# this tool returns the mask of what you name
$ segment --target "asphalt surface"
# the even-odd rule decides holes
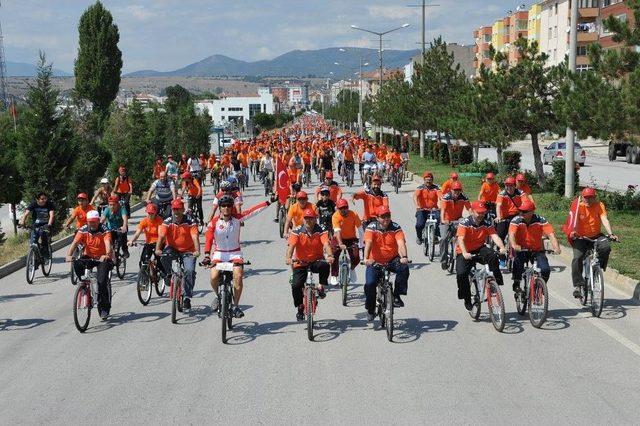
[[[603,318],[595,319],[572,298],[568,270],[553,259],[549,321],[539,331],[516,313],[510,285],[504,287],[508,323],[503,334],[496,332],[486,316],[474,323],[456,297],[455,279],[424,258],[415,242],[411,186],[390,198],[394,218],[407,231],[410,257],[414,260],[405,308],[396,310],[396,336],[393,343],[387,342],[385,332],[366,322],[362,286],[364,274],[360,266],[357,283],[350,288],[349,307],[341,306],[339,290],[333,288],[318,309],[319,328],[314,342],[308,342],[304,323],[296,323],[284,257],[285,244],[278,237],[274,206],[249,221],[242,231],[246,258],[253,263],[247,271],[242,303],[246,316],[237,322],[228,345],[220,343],[220,319],[209,310],[212,297],[207,272],[199,268],[192,312],[171,325],[169,299],[154,296],[146,308],[137,301],[135,282],[139,249],[133,249],[125,280],[113,279],[115,294],[110,318],[102,323],[95,314],[85,335],[74,328],[72,313],[73,290],[62,250],[55,253],[55,264],[49,279],[38,273],[33,286],[26,283],[23,269],[0,280],[0,418],[3,424],[177,424],[414,424],[437,423],[476,424],[637,424],[638,382],[640,375],[640,310],[635,302],[609,288]],[[255,185],[247,191],[247,205],[262,201]]]

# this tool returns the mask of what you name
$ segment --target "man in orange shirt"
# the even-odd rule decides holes
[[[396,274],[394,286],[394,307],[403,307],[404,303],[399,296],[407,294],[409,272],[406,242],[404,233],[399,225],[391,220],[391,214],[388,206],[381,206],[376,209],[377,220],[366,227],[364,238],[365,245],[364,256],[366,266],[366,279],[364,289],[366,299],[365,304],[368,321],[373,321],[376,304],[376,286],[380,275],[387,269]]]
[[[158,238],[158,230],[163,221],[162,217],[158,216],[158,208],[155,204],[149,203],[146,207],[147,216],[139,222],[137,229],[131,240],[128,241],[128,246],[132,246],[136,242],[140,235],[144,232],[145,236],[145,243],[141,255],[139,265],[145,262],[148,262],[153,254]],[[157,262],[159,270],[163,271],[161,262]]]
[[[78,229],[73,241],[68,250],[66,257],[66,262],[73,262],[73,266],[75,273],[79,278],[85,275],[85,269],[97,268],[96,279],[98,286],[98,312],[102,320],[106,320],[109,314],[111,303],[108,286],[109,280],[109,273],[113,266],[112,258],[113,254],[111,242],[111,233],[100,222],[100,216],[97,211],[92,210],[87,213],[87,224]],[[81,243],[84,248],[82,255],[79,259],[73,261],[73,254],[76,248]]]
[[[578,206],[577,216],[577,223],[574,231],[570,235],[573,247],[572,274],[572,279],[574,287],[574,297],[580,298],[580,287],[585,285],[583,274],[583,262],[588,251],[593,248],[594,243],[583,238],[598,241],[598,248],[597,253],[602,270],[606,270],[611,249],[610,241],[600,232],[603,226],[612,240],[617,241],[618,237],[614,235],[610,224],[605,206],[602,202],[597,201],[595,189],[587,187],[583,189],[581,194],[582,198]]]
[[[131,178],[127,173],[127,170],[125,166],[119,166],[118,173],[119,173],[114,182],[114,192],[120,199],[124,199],[125,203],[124,204],[127,210],[127,212],[131,212],[130,203],[130,198],[132,194],[133,190],[133,186]]]
[[[172,262],[179,257],[182,258],[184,267],[185,277],[183,287],[183,309],[187,310],[191,309],[190,299],[192,297],[196,274],[195,269],[196,259],[199,255],[200,247],[199,242],[197,225],[193,219],[184,213],[184,204],[181,198],[177,198],[171,202],[172,216],[166,219],[159,227],[157,240],[155,254],[160,257],[165,271],[170,275],[172,271]]]
[[[530,187],[527,183],[526,177],[525,175],[520,173],[516,177],[516,188],[518,189],[525,195],[529,198],[531,198],[532,191]]]
[[[389,200],[387,194],[381,190],[381,179],[379,175],[373,175],[371,188],[356,192],[352,197],[352,200],[355,204],[355,200],[362,200],[364,207],[362,218],[364,227],[376,219],[376,209],[380,206],[384,206],[389,207]]]
[[[161,158],[157,158],[153,169],[153,179],[156,180],[160,178],[160,174],[165,170],[165,166],[163,165],[162,160]]]
[[[334,235],[337,243],[336,251],[334,253],[334,260],[331,273],[333,277],[338,277],[339,267],[338,260],[341,254],[342,250],[347,250],[351,261],[351,273],[350,277],[351,281],[356,281],[355,269],[360,262],[358,240],[358,233],[362,233],[362,223],[357,213],[349,209],[347,200],[340,198],[336,204],[337,211],[332,215],[332,223]]]
[[[342,198],[342,191],[338,183],[334,179],[333,181],[334,176],[332,171],[326,171],[325,175],[325,179],[315,190],[316,201],[320,200],[320,190],[323,188],[329,188],[330,194],[329,199],[336,203],[338,199]]]
[[[316,207],[308,202],[308,197],[307,193],[303,191],[299,191],[296,195],[297,202],[291,205],[288,210],[284,230],[284,237],[288,239],[289,231],[290,227],[294,229],[298,227],[303,225],[304,220],[304,211],[310,208],[317,212]]]
[[[457,231],[457,239],[458,243],[456,249],[457,256],[456,261],[456,276],[458,288],[458,299],[464,300],[465,309],[471,310],[472,306],[471,299],[469,273],[476,261],[473,256],[477,254],[477,261],[483,264],[488,264],[490,269],[499,285],[503,285],[503,278],[499,266],[498,256],[495,251],[485,245],[487,237],[491,238],[503,255],[506,251],[503,242],[497,235],[494,226],[486,218],[487,209],[482,202],[476,201],[471,204],[471,215],[460,222]]]
[[[188,209],[192,211],[196,209],[199,216],[200,221],[203,226],[204,223],[202,201],[203,191],[200,183],[197,179],[193,179],[193,177],[190,172],[186,172],[182,174],[182,188],[181,197],[184,197],[186,191],[189,197]]]
[[[504,182],[505,189],[499,193],[496,202],[496,230],[500,238],[504,241],[508,233],[509,224],[512,219],[519,214],[519,205],[522,203],[523,193],[515,187],[516,183],[515,179],[510,176]]]
[[[327,284],[330,271],[330,265],[334,260],[329,243],[328,232],[321,229],[317,222],[317,214],[312,208],[307,208],[304,212],[304,225],[292,231],[288,239],[288,245],[285,256],[285,264],[293,266],[292,294],[294,305],[297,309],[296,319],[300,321],[304,320],[303,291],[307,277],[308,271],[319,274],[319,282],[317,286],[318,298],[322,299],[326,296],[324,288]],[[327,261],[323,259],[326,255]]]
[[[441,202],[441,215],[440,232],[441,238],[440,243],[441,265],[443,270],[447,268],[447,262],[448,256],[453,254],[448,253],[447,249],[451,240],[454,236],[456,232],[456,227],[454,222],[459,221],[462,217],[464,208],[470,212],[470,203],[468,198],[462,191],[462,186],[459,181],[455,181],[451,186],[451,191],[443,195]]]
[[[416,222],[415,227],[417,238],[417,244],[419,245],[423,244],[422,235],[427,220],[431,214],[436,218],[437,222],[436,227],[438,227],[440,220],[440,211],[438,208],[438,201],[440,188],[433,183],[434,179],[432,172],[425,171],[423,175],[423,184],[417,187],[413,195],[413,199],[416,210]]]
[[[451,186],[452,186],[454,182],[458,182],[459,180],[459,176],[456,172],[452,172],[450,175],[450,179],[446,180],[441,186],[442,192],[441,191],[442,195],[443,196],[451,191]]]
[[[551,271],[545,252],[543,241],[544,236],[548,237],[556,254],[560,254],[560,247],[554,233],[552,225],[543,217],[535,214],[535,204],[529,200],[524,200],[519,207],[520,215],[514,218],[509,225],[509,241],[516,253],[513,264],[513,290],[517,293],[521,292],[520,283],[524,269],[524,264],[529,260],[536,260],[543,279],[548,282]]]
[[[76,229],[78,230],[87,224],[87,212],[95,210],[94,206],[89,203],[88,197],[86,193],[78,193],[77,198],[78,206],[73,209],[70,216],[66,220],[63,225],[64,228],[69,229],[71,223],[75,218],[76,222]]]
[[[495,177],[494,173],[490,172],[486,174],[485,179],[481,186],[478,196],[478,201],[484,202],[489,212],[496,213],[496,202],[500,189],[499,185],[495,181]]]

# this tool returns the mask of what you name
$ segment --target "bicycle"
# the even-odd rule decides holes
[[[84,245],[82,244],[78,244],[72,254],[72,260],[70,270],[70,275],[71,283],[75,286],[78,282],[80,277],[76,276],[75,270],[73,266],[73,262],[81,257],[84,250]]]
[[[592,239],[584,237],[579,238],[594,244],[588,251],[583,262],[583,270],[584,284],[580,286],[580,300],[583,307],[589,304],[593,316],[600,317],[602,312],[604,301],[604,290],[605,284],[604,277],[597,251],[600,238]],[[610,241],[615,241],[609,236],[605,236]]]
[[[310,165],[305,165],[303,171],[303,177],[302,175],[303,181],[303,185],[309,187],[311,184],[311,174]]]
[[[183,313],[183,303],[182,296],[184,281],[184,264],[181,256],[177,256],[176,259],[172,263],[172,273],[170,281],[169,296],[172,302],[171,321],[173,324],[177,324],[177,312]]]
[[[213,188],[213,193],[215,194],[219,191],[220,183],[220,175],[219,171],[217,172],[211,171],[210,176],[211,184]]]
[[[342,250],[339,258],[338,281],[342,291],[342,305],[347,306],[348,287],[350,283],[351,267],[351,262],[349,252],[351,246],[347,246],[345,250]]]
[[[80,333],[84,333],[88,327],[90,321],[92,308],[97,306],[97,284],[93,268],[85,268],[85,273],[79,280],[79,282],[74,293],[73,308],[73,314],[75,326]],[[109,271],[107,288],[108,286],[109,302],[111,302],[113,295],[111,280],[111,271]]]
[[[456,268],[456,252],[455,250],[457,241],[456,232],[457,226],[460,221],[450,221],[447,233],[449,238],[449,241],[445,247],[446,263],[447,269],[449,273],[454,273]]]
[[[204,218],[200,217],[200,212],[196,203],[196,199],[187,195],[186,199],[187,203],[188,209],[190,213],[193,220],[197,223],[198,229],[198,233],[201,235],[205,227],[204,222]]]
[[[397,168],[393,167],[390,178],[391,180],[392,185],[394,188],[395,193],[398,194],[401,186],[401,179],[399,174],[399,170]]]
[[[119,279],[124,279],[126,271],[127,258],[124,255],[123,248],[120,242],[120,238],[119,237],[123,232],[119,230],[114,230],[111,234],[115,237],[112,238],[113,242],[113,248],[115,259],[116,273]]]
[[[493,273],[489,270],[489,266],[485,265],[481,268],[476,268],[475,263],[469,275],[472,301],[472,307],[468,314],[475,320],[479,320],[481,312],[481,305],[483,301],[487,301],[489,314],[492,323],[495,329],[499,332],[503,331],[505,324],[505,309],[504,302],[501,290],[495,279]],[[475,255],[471,258],[474,262],[479,259],[479,255]]]
[[[37,235],[34,242],[30,244],[30,245],[26,259],[26,279],[28,284],[32,284],[34,280],[36,270],[40,267],[42,272],[45,277],[49,276],[52,266],[52,260],[53,254],[51,245],[50,232],[47,225],[40,228],[41,233],[46,234],[47,238],[47,252],[43,252],[44,248],[41,242],[42,237],[41,235]],[[35,231],[33,226],[23,226],[23,228],[31,230],[31,233]],[[43,254],[48,252],[48,257]]]
[[[535,253],[523,248],[520,252],[530,253],[532,257],[527,258],[525,264],[525,270],[522,277],[523,281],[523,286],[522,291],[514,295],[518,314],[524,315],[528,307],[529,310],[529,318],[532,325],[536,328],[540,328],[546,320],[548,312],[548,291],[546,282],[541,276],[541,272],[535,259]],[[545,250],[544,253],[553,253],[553,251]]]
[[[436,237],[436,233],[438,222],[435,214],[433,210],[429,211],[429,215],[422,233],[423,247],[424,255],[428,257],[430,261],[433,261],[435,257]]]
[[[313,328],[314,326],[314,317],[316,313],[318,298],[317,290],[314,281],[314,274],[309,267],[307,270],[307,277],[304,288],[303,299],[304,312],[307,323],[307,335],[309,342],[314,340]],[[307,264],[301,261],[297,261],[298,264],[305,265]]]
[[[151,254],[148,259],[141,262],[137,280],[137,295],[140,302],[144,307],[149,303],[153,290],[154,286],[159,297],[164,293],[164,281],[159,279],[158,268],[155,260]],[[162,294],[159,290],[159,281],[163,281],[162,286]],[[137,246],[137,243],[133,243],[133,246]]]
[[[273,182],[272,173],[270,172],[265,172],[265,175],[263,180],[264,190],[265,196],[269,196],[272,192],[273,188]]]
[[[278,215],[277,219],[279,226],[279,232],[280,238],[284,238],[285,232],[285,227],[286,217],[287,213],[285,205],[278,203]]]
[[[354,183],[354,178],[355,170],[354,163],[352,162],[346,162],[344,167],[346,171],[346,183],[348,187],[352,187]]]

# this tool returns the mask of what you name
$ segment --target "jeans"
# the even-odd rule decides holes
[[[365,281],[364,291],[366,300],[365,303],[365,307],[368,313],[373,314],[375,310],[376,302],[376,287],[379,280],[384,272],[382,268],[374,266],[366,266]],[[409,265],[400,263],[400,257],[398,256],[391,260],[388,264],[387,269],[396,274],[394,286],[394,296],[407,295],[409,272]]]
[[[48,246],[49,233],[44,230],[45,225],[37,226],[34,225],[30,235],[30,244],[36,243],[40,241],[39,247],[40,247],[42,256],[49,258],[52,254],[48,252],[49,244]]]
[[[418,210],[415,215],[416,219],[415,227],[417,238],[422,239],[422,234],[424,229],[426,225],[426,222],[432,213],[437,221],[436,226],[436,237],[440,234],[439,230],[440,220],[440,210],[434,210],[431,212],[428,210]]]
[[[458,299],[470,300],[471,295],[470,290],[470,285],[469,274],[475,262],[474,260],[468,260],[463,257],[462,254],[458,254],[456,260],[456,276],[458,288]],[[483,264],[488,264],[491,272],[493,273],[497,283],[503,286],[503,278],[499,266],[498,254],[493,250],[486,246],[482,246],[481,248],[471,253],[479,255],[478,261]]]
[[[593,248],[594,243],[581,239],[577,239],[573,241],[572,279],[574,287],[575,286],[585,285],[583,274],[583,263],[588,251]],[[600,265],[603,271],[606,270],[611,249],[610,242],[601,234],[590,239],[598,239],[598,244],[597,255],[600,262]]]
[[[540,269],[542,278],[548,283],[551,271],[547,257],[544,252],[538,252],[534,253],[526,252],[517,252],[514,259],[513,266],[513,273],[512,277],[514,282],[520,282],[524,271],[524,265],[527,260],[535,258]]]
[[[163,255],[161,259],[163,269],[168,272],[169,276],[172,276],[172,262],[178,258],[182,258],[184,269],[184,277],[183,294],[185,298],[192,298],[195,281],[196,272],[195,271],[196,259],[190,252],[184,253],[178,251],[171,247],[165,247],[163,251]]]
[[[307,279],[308,269],[314,273],[318,273],[319,277],[319,285],[327,285],[330,271],[330,266],[325,260],[317,260],[303,267],[298,267],[293,269],[292,292],[293,301],[295,307],[299,307],[303,305],[303,291]]]
[[[353,270],[357,267],[360,262],[360,251],[358,245],[358,239],[357,238],[353,239],[346,239],[342,242],[347,246],[347,250],[349,254],[351,266],[351,270]],[[342,250],[338,246],[333,254],[334,256],[334,261],[331,267],[331,275],[337,278],[339,270],[339,260]]]
[[[86,269],[96,268],[96,278],[98,289],[98,310],[101,311],[105,310],[109,311],[111,307],[111,303],[108,285],[109,283],[109,273],[113,267],[113,263],[110,259],[103,262],[84,256],[73,262],[74,271],[78,277],[82,277],[84,274]]]

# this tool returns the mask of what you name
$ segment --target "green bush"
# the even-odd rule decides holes
[[[552,163],[553,170],[551,174],[547,180],[548,189],[557,194],[563,197],[565,186],[565,161],[558,161]],[[574,193],[577,193],[579,186],[578,187],[579,179],[579,174],[576,168],[574,176]]]
[[[451,151],[451,165],[464,165],[473,163],[473,147],[468,145],[453,145]]]
[[[491,172],[498,173],[498,167],[497,163],[484,159],[481,161],[463,165],[459,167],[459,172],[472,173],[481,173],[485,174]]]
[[[512,174],[520,170],[521,153],[517,151],[504,151],[502,154],[502,168],[501,172],[505,174]]]
[[[524,170],[526,171],[522,172],[525,176],[527,181],[527,184],[532,188],[530,189],[535,190],[537,188],[539,189],[538,183],[539,184],[537,172],[529,170]]]
[[[640,211],[640,194],[633,189],[629,189],[624,193],[613,191],[598,191],[599,198],[605,205],[608,210],[637,212]]]
[[[450,164],[450,160],[449,151],[448,147],[446,143],[439,143],[439,148],[438,159],[441,163],[446,164]]]

